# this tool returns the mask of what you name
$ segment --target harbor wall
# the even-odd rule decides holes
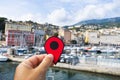
[[[56,63],[58,64],[53,66],[55,67],[62,68],[75,70],[80,71],[85,71],[97,73],[108,74],[118,76],[120,76],[120,68],[117,68],[105,66],[91,65],[87,64],[83,64],[73,65],[62,63]]]
[[[58,64],[53,67],[58,67],[63,68],[70,69],[83,71],[87,71],[91,72],[100,73],[114,75],[120,76],[120,59],[110,59],[102,58],[98,58],[92,57],[94,58],[90,57],[79,57],[79,63],[75,64],[69,63],[71,64],[61,63],[56,63]]]
[[[118,67],[117,64],[119,63],[111,62],[112,63],[108,62],[110,63],[104,61],[104,60],[100,62],[98,61],[97,63],[95,62],[96,63],[92,62],[92,64],[88,63],[86,63],[86,59],[82,59],[80,60],[84,60],[80,62],[82,63],[77,63],[76,65],[63,63],[59,63],[59,61],[56,65],[52,66],[55,67],[69,69],[80,71],[85,71],[98,73],[107,74],[113,75],[120,76],[120,64]],[[25,60],[25,59],[18,57],[11,57],[9,58],[12,62],[13,61],[21,62]]]
[[[103,58],[99,58],[85,57],[80,57],[80,58],[79,62],[83,64],[95,65],[102,66],[112,67],[116,68],[120,68],[120,59],[111,59],[113,58],[109,59]]]

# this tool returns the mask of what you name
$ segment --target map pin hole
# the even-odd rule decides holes
[[[56,50],[59,46],[57,42],[55,41],[54,41],[50,43],[50,47],[51,49]]]

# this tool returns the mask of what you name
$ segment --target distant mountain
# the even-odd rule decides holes
[[[76,25],[103,25],[101,26],[110,25],[115,25],[120,27],[120,17],[116,17],[114,18],[99,19],[93,19],[89,20],[81,21],[75,24],[74,23],[74,27]]]

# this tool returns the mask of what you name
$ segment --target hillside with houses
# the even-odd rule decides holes
[[[120,43],[119,39],[120,31],[120,19],[119,17],[103,19],[97,20],[97,19],[82,21],[75,24],[71,26],[60,26],[52,24],[47,23],[43,24],[37,23],[38,22],[28,21],[18,21],[8,20],[7,18],[1,17],[0,20],[0,40],[5,42],[4,43],[4,45],[2,41],[0,44],[2,45],[11,46],[13,45],[18,46],[26,46],[30,45],[39,46],[43,45],[45,41],[48,37],[52,36],[57,33],[61,39],[66,43],[64,44],[83,44],[87,43],[92,44],[110,44],[119,45]],[[112,37],[115,39],[111,40],[111,38]],[[23,43],[25,44],[22,44]]]

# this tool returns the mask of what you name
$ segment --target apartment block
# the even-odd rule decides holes
[[[7,30],[6,35],[6,45],[9,46],[14,46],[12,45],[17,46],[28,46],[33,45],[35,40],[34,39],[34,33],[30,32],[31,31],[27,31],[13,30]]]
[[[26,23],[14,22],[6,22],[5,25],[5,33],[9,30],[14,30],[27,31],[31,31],[32,25]]]

